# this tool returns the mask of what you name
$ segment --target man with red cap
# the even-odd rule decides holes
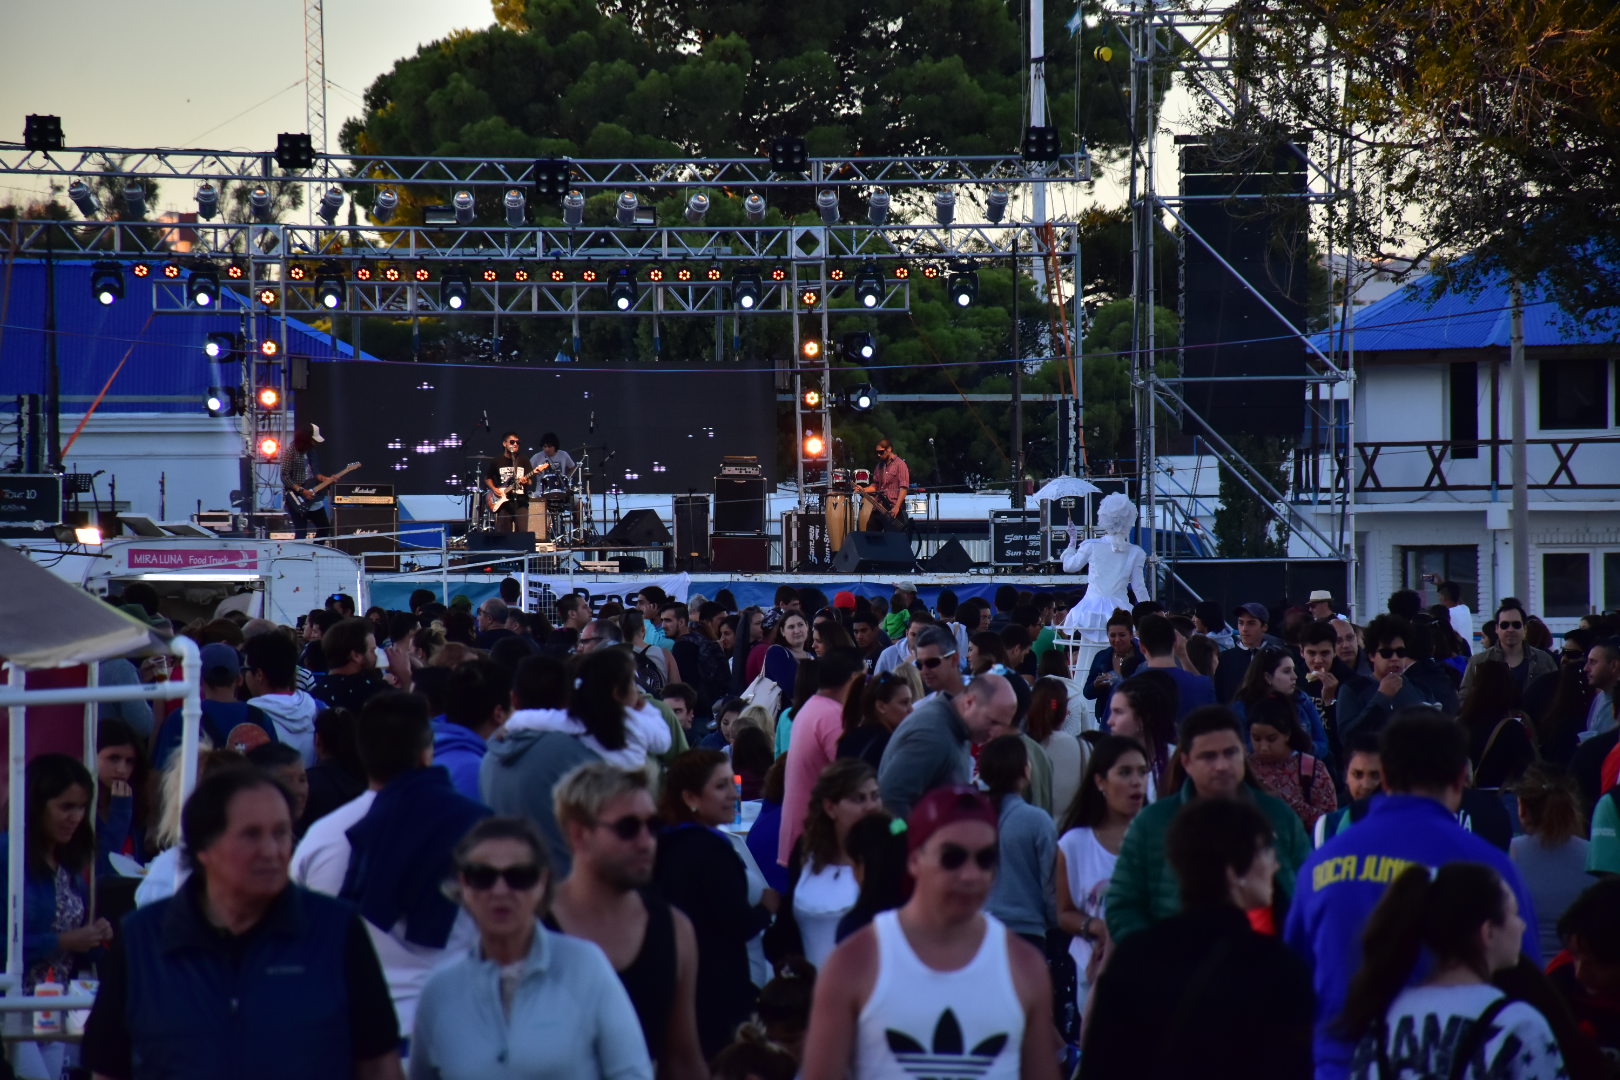
[[[801,1075],[806,1080],[883,1080],[939,1075],[1056,1080],[1059,1074],[1049,975],[1040,953],[983,910],[998,860],[997,815],[987,799],[972,787],[950,786],[932,789],[915,804],[905,825],[909,851],[908,869],[916,884],[910,899],[901,909],[882,913],[834,950],[818,977]]]

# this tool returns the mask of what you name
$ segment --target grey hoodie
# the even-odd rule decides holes
[[[503,729],[489,740],[489,748],[480,765],[479,784],[482,801],[498,815],[527,817],[536,824],[547,841],[553,865],[552,881],[563,880],[571,870],[571,854],[554,815],[552,791],[563,776],[579,765],[599,760],[599,756],[577,736],[560,730],[524,729],[525,714],[543,710],[518,710],[509,720],[518,722],[520,730]]]
[[[314,720],[324,705],[302,689],[289,694],[269,694],[251,698],[247,704],[259,709],[274,723],[278,739],[282,742],[297,747],[303,756],[306,768],[316,763],[315,735]]]

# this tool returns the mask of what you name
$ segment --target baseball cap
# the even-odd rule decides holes
[[[1234,615],[1249,615],[1264,624],[1270,624],[1270,613],[1264,605],[1254,602],[1239,604],[1234,610]]]
[[[1309,594],[1308,603],[1325,602],[1331,603],[1333,599],[1332,593],[1327,590],[1314,590]]]
[[[200,667],[205,677],[217,669],[223,668],[231,677],[240,674],[241,668],[240,658],[235,648],[228,644],[218,642],[203,646],[200,652]]]
[[[897,591],[911,592],[915,596],[919,591],[915,582],[903,580],[893,584],[892,588]]]
[[[322,443],[325,441],[318,425],[311,423],[310,428],[311,439],[315,443]]]
[[[465,608],[471,611],[472,605],[471,598],[464,594],[458,594],[452,598],[449,606],[452,608]]]
[[[841,590],[834,595],[833,602],[834,608],[849,609],[854,609],[857,603],[855,595],[851,591],[845,590]]]
[[[908,851],[915,851],[924,845],[933,834],[943,827],[962,821],[980,821],[998,829],[998,815],[984,794],[973,787],[961,785],[939,787],[928,792],[915,804],[907,818]]]

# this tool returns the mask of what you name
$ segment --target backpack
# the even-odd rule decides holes
[[[655,646],[647,645],[634,653],[636,672],[636,681],[646,693],[659,697],[665,685],[665,675],[647,653]]]

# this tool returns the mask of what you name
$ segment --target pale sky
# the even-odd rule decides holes
[[[273,150],[278,131],[306,131],[304,25],[305,0],[0,0],[0,130],[8,141],[20,141],[26,113],[61,115],[67,145],[129,148],[168,147],[225,150]],[[485,27],[494,21],[489,0],[326,0],[324,14],[328,149],[338,152],[337,135],[344,121],[361,113],[364,90],[397,60],[457,29]],[[190,184],[170,183],[161,187],[158,209],[192,209]],[[44,189],[15,176],[0,176],[0,202],[19,201]]]

